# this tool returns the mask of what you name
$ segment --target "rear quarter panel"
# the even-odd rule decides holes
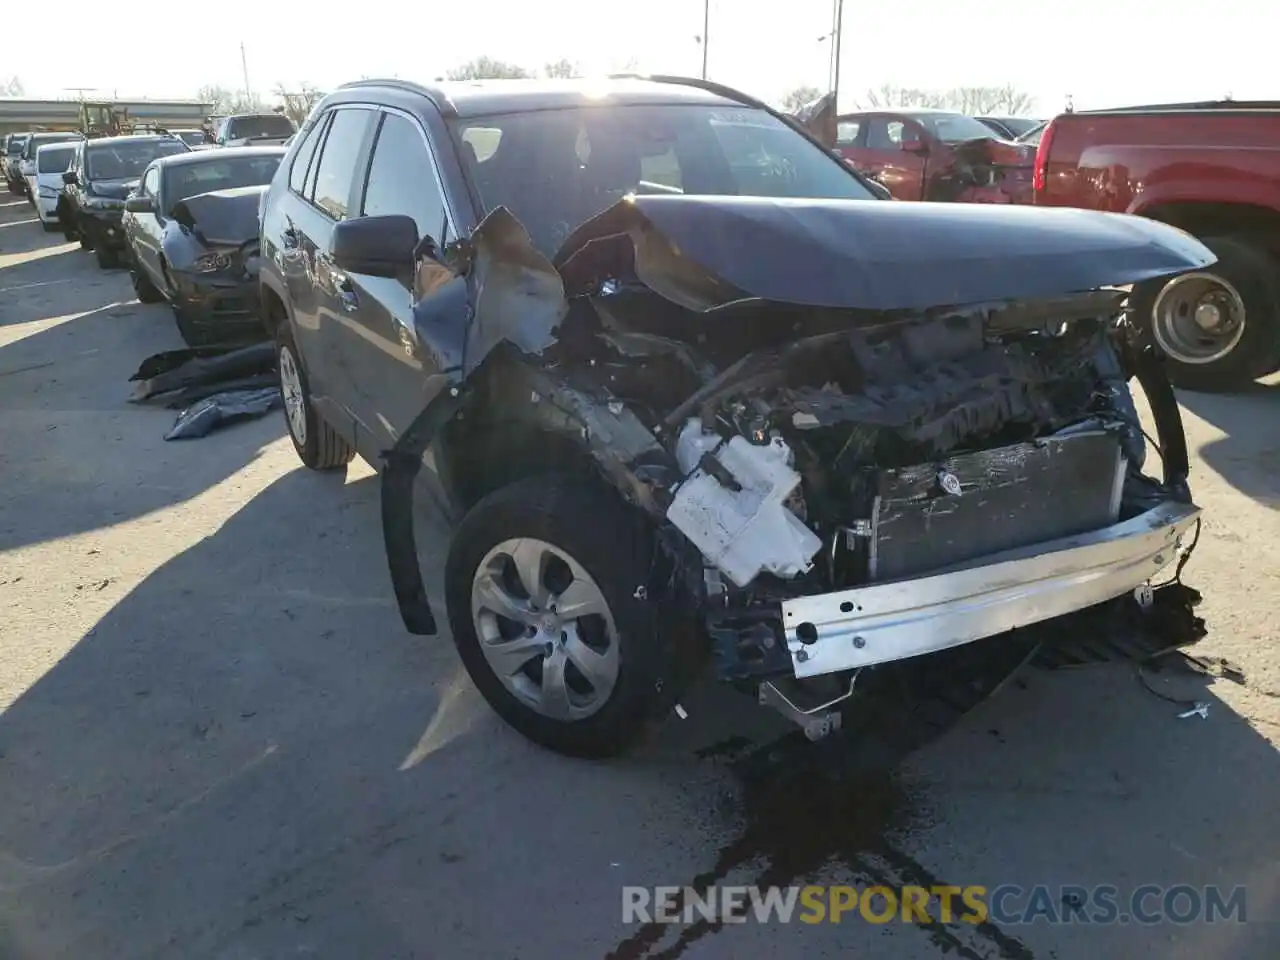
[[[1193,113],[1110,115],[1066,114],[1055,119],[1044,190],[1036,199],[1037,204],[1140,214],[1154,205],[1180,201],[1192,201],[1251,204],[1280,211],[1280,111],[1229,112],[1205,111]]]

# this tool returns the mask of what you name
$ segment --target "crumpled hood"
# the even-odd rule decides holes
[[[172,216],[176,221],[194,232],[206,244],[239,246],[258,235],[258,210],[260,199],[267,187],[263,185],[214,191],[194,196],[179,202],[172,208]]]
[[[112,199],[124,199],[137,188],[140,182],[139,178],[131,179],[99,180],[92,180],[89,185],[92,195]]]
[[[717,196],[636,196],[621,201],[575,229],[553,261],[570,291],[600,278],[601,261],[615,260],[619,243],[633,247],[636,277],[661,295],[692,310],[708,311],[740,299],[759,299],[807,306],[872,310],[909,310],[1001,300],[1049,297],[1140,281],[1200,268],[1216,261],[1212,252],[1183,231],[1145,218],[1071,209],[968,204],[782,199]]]

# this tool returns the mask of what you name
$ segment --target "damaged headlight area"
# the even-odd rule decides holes
[[[409,523],[414,478],[426,447],[460,417],[473,429],[496,418],[574,443],[603,480],[644,513],[676,576],[643,587],[654,601],[696,610],[719,678],[743,685],[818,736],[839,726],[839,704],[862,688],[861,672],[985,639],[997,644],[1023,629],[1114,605],[1139,611],[1191,604],[1195,592],[1153,593],[1152,580],[1186,553],[1200,513],[1188,494],[1186,448],[1176,403],[1153,355],[1132,345],[1122,316],[1125,294],[1099,279],[1084,293],[1065,292],[1053,277],[1013,298],[990,298],[991,286],[954,287],[965,304],[891,306],[836,294],[787,299],[761,296],[744,270],[732,280],[691,258],[687,247],[645,219],[605,214],[594,235],[572,237],[553,265],[512,240],[510,222],[490,248],[483,223],[468,256],[474,270],[497,248],[507,251],[505,272],[492,264],[470,297],[483,350],[472,348],[454,388],[432,403],[389,455],[384,477],[384,530],[398,601],[411,631],[435,632]],[[1157,426],[1161,476],[1145,473],[1149,445],[1128,385],[1134,378],[1143,385]],[[510,304],[521,290],[535,299],[539,330],[519,329],[507,313],[484,311],[484,302]],[[1178,643],[1197,640],[1203,629],[1189,616]]]

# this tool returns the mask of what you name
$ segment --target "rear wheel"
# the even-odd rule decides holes
[[[131,280],[135,294],[141,303],[148,304],[161,302],[164,298],[162,294],[145,274],[141,266],[136,263],[131,267]]]
[[[111,269],[117,267],[120,261],[118,251],[106,245],[105,243],[99,242],[94,247],[95,258],[98,265],[101,269]]]
[[[1146,325],[1154,342],[1167,358],[1168,377],[1177,386],[1191,390],[1221,391],[1239,388],[1272,371],[1280,361],[1280,264],[1272,254],[1243,237],[1204,237],[1201,241],[1218,256],[1218,261],[1205,269],[1184,274],[1167,281],[1139,285],[1134,300],[1134,312]]]
[[[45,232],[52,233],[58,232],[62,229],[59,223],[55,221],[50,221],[42,220],[41,223],[42,228]]]
[[[322,471],[342,468],[353,459],[355,451],[314,409],[311,403],[306,375],[295,345],[289,333],[287,323],[282,321],[277,336],[277,363],[281,395],[290,438],[300,459],[307,468]]]

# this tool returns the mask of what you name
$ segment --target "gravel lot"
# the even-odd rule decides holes
[[[784,808],[765,802],[717,746],[734,736],[765,744],[789,729],[739,696],[709,686],[688,699],[689,721],[674,721],[638,754],[606,765],[570,761],[534,748],[499,723],[471,689],[448,641],[407,636],[390,597],[373,471],[358,461],[344,477],[311,475],[298,465],[278,413],[193,442],[163,442],[174,412],[127,405],[127,378],[147,354],[182,346],[167,310],[134,302],[126,273],[99,271],[88,255],[41,230],[23,200],[0,200],[0,908],[0,958],[24,958],[540,958],[954,956],[966,958],[1263,958],[1280,956],[1280,663],[1274,607],[1280,588],[1280,387],[1232,397],[1184,396],[1196,494],[1209,517],[1186,579],[1203,591],[1210,636],[1196,652],[1230,659],[1245,681],[1157,678],[1159,690],[1210,702],[1208,719],[1181,719],[1122,666],[1024,674],[888,782],[844,796],[802,777]],[[848,882],[853,877],[960,884],[1247,885],[1248,924],[984,925],[760,924],[666,932],[621,923],[621,885],[683,885],[719,865],[727,883]]]

